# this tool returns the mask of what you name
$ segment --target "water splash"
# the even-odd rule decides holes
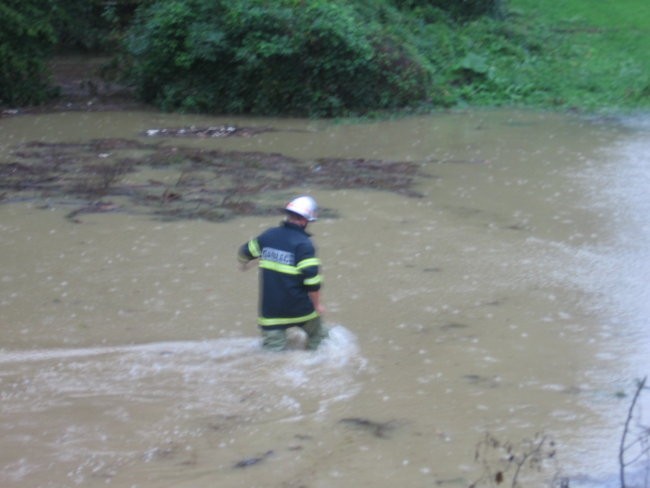
[[[39,470],[39,458],[71,463],[82,471],[70,476],[83,482],[84,476],[120,458],[146,458],[146,453],[159,453],[161,446],[203,436],[209,430],[229,431],[244,425],[253,425],[273,421],[290,421],[309,415],[324,415],[332,404],[354,396],[360,389],[359,374],[367,363],[361,355],[354,335],[342,325],[331,327],[330,336],[316,353],[293,349],[281,354],[262,351],[258,338],[229,338],[204,341],[165,342],[137,345],[75,349],[53,349],[18,351],[0,351],[0,450],[11,453],[13,449],[25,452],[27,443],[40,446],[33,459],[15,459],[0,471],[0,479],[21,479],[29,473]],[[295,348],[300,345],[302,338],[294,332],[290,338]],[[90,463],[84,469],[82,460]]]

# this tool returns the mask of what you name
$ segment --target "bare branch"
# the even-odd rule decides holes
[[[626,462],[625,457],[625,452],[634,442],[628,446],[627,442],[627,438],[630,431],[630,426],[636,405],[641,393],[645,388],[647,376],[637,383],[637,388],[629,408],[622,435],[619,451],[619,456],[620,478],[621,488],[626,488],[625,473],[625,468],[634,462]]]

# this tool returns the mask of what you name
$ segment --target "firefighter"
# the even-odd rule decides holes
[[[286,330],[291,327],[301,327],[307,334],[306,348],[314,351],[328,334],[321,322],[321,316],[325,309],[320,298],[322,279],[320,272],[320,261],[316,256],[315,248],[306,229],[309,223],[317,220],[317,204],[311,196],[300,196],[290,201],[285,208],[285,219],[279,226],[271,228],[239,247],[238,257],[242,270],[249,269],[251,262],[258,260],[260,288],[258,325],[261,331],[263,348],[275,351],[286,350],[287,342]]]

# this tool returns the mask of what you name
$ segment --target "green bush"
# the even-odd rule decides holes
[[[399,8],[414,9],[418,10],[422,9],[426,10],[434,8],[447,13],[451,18],[462,21],[488,15],[495,17],[501,17],[504,12],[503,0],[394,0],[394,2]]]
[[[106,2],[99,0],[87,0],[83,1],[73,0],[50,0],[52,25],[57,36],[57,49],[62,50],[98,51],[106,47],[106,42],[110,34],[110,24],[103,17]]]
[[[247,0],[235,2],[212,0],[165,0],[141,9],[128,36],[127,48],[133,59],[132,78],[142,99],[169,110],[178,109],[189,111],[327,116],[361,113],[369,110],[401,107],[425,99],[429,73],[398,38],[381,29],[380,25],[361,18],[347,2],[279,0],[274,2]]]
[[[55,43],[56,39],[46,8],[40,0],[4,0],[0,5],[0,105],[4,106],[33,104],[45,101],[50,94],[48,87],[46,60]]]

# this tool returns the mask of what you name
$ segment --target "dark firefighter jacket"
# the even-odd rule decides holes
[[[240,247],[238,257],[243,263],[259,257],[260,279],[260,299],[258,325],[265,328],[282,328],[303,323],[318,316],[307,292],[320,290],[322,278],[319,272],[320,261],[315,255],[315,249],[307,232],[300,226],[284,221],[280,226],[268,230]]]

